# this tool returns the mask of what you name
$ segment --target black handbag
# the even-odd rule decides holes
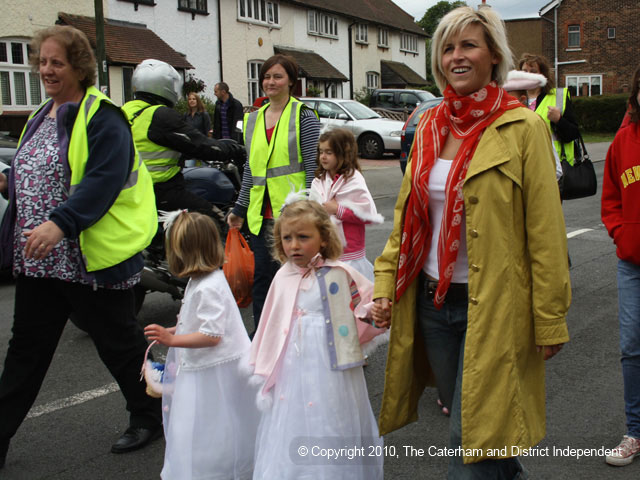
[[[568,200],[582,198],[595,195],[597,191],[597,179],[594,167],[591,161],[583,140],[580,134],[579,139],[574,141],[574,164],[572,165],[567,161],[564,146],[561,142],[561,165],[563,173],[560,183],[561,197],[564,200]]]

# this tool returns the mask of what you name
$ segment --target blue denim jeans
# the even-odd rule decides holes
[[[250,245],[254,255],[254,281],[252,289],[253,314],[255,327],[257,329],[265,300],[273,278],[281,265],[274,260],[271,254],[271,250],[273,243],[273,233],[274,221],[271,219],[264,219],[261,229],[258,235],[250,234]]]
[[[640,439],[640,266],[619,259],[617,275],[619,313],[621,358],[624,386],[624,396],[628,435]]]
[[[433,297],[426,292],[421,283],[420,291],[418,295],[418,321],[425,344],[428,359],[434,373],[438,390],[442,403],[449,408],[451,413],[449,431],[449,448],[455,449],[462,446],[461,403],[461,394],[464,352],[464,347],[466,335],[468,302],[446,302],[440,310],[436,309],[433,303]],[[464,465],[462,456],[455,455],[450,457],[448,472],[448,480],[463,480],[467,479],[482,480],[500,480],[525,479],[529,477],[517,458],[498,459],[486,460]]]

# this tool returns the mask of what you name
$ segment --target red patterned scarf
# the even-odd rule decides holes
[[[450,85],[444,91],[444,101],[432,112],[427,113],[417,126],[412,156],[412,189],[408,200],[401,240],[396,287],[396,300],[398,300],[423,267],[429,252],[432,232],[428,212],[429,193],[428,184],[431,169],[439,155],[449,133],[463,141],[452,163],[445,187],[445,201],[438,245],[439,284],[434,298],[435,307],[440,308],[444,302],[451,280],[459,249],[464,202],[462,188],[470,162],[484,130],[505,111],[522,105],[493,82],[469,96],[458,96]]]

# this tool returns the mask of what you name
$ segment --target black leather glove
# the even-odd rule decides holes
[[[231,139],[222,139],[218,141],[218,145],[221,151],[220,160],[232,162],[237,165],[239,164],[243,164],[246,157],[246,151],[244,146]]]

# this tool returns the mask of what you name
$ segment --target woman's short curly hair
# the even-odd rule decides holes
[[[30,45],[29,62],[34,72],[39,72],[40,58],[40,51],[42,43],[49,39],[53,39],[63,47],[66,53],[68,61],[72,67],[79,75],[80,81],[80,85],[85,89],[96,83],[96,59],[90,43],[87,37],[82,31],[70,26],[56,25],[36,32]]]
[[[288,204],[284,207],[274,226],[274,233],[272,254],[274,258],[283,264],[288,260],[283,248],[281,235],[282,223],[293,220],[297,220],[304,217],[309,219],[315,226],[319,232],[322,240],[325,244],[320,251],[323,258],[333,260],[338,259],[341,255],[343,250],[342,245],[335,228],[323,206],[314,201],[304,199]]]
[[[500,87],[506,80],[507,74],[513,67],[513,55],[509,47],[504,23],[498,13],[490,8],[480,8],[476,10],[471,7],[459,7],[446,14],[440,21],[433,35],[431,43],[431,67],[438,88],[443,92],[448,84],[442,65],[442,58],[445,46],[449,40],[470,25],[479,25],[483,28],[486,42],[490,52],[498,58],[498,64],[493,66],[492,78]]]

